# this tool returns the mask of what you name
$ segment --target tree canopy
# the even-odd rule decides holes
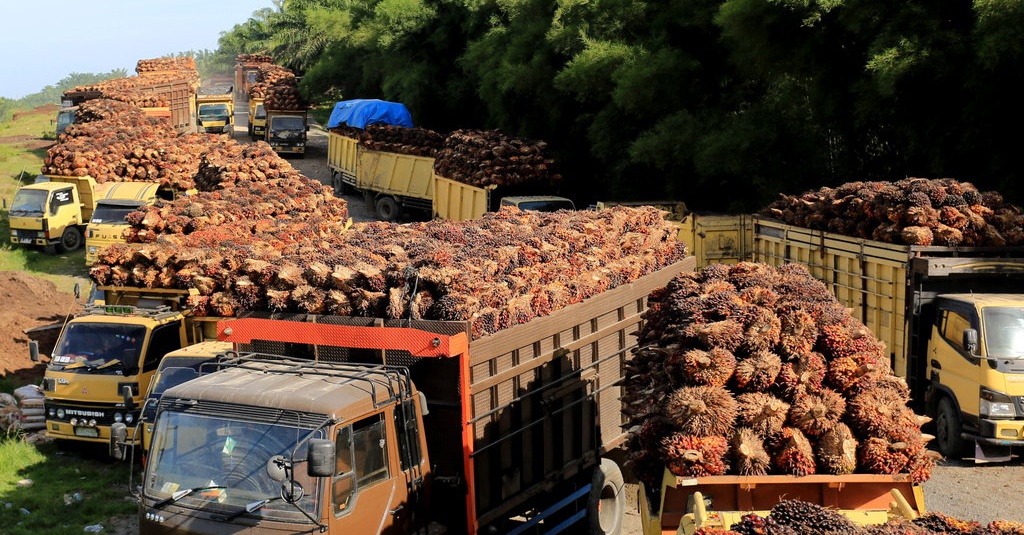
[[[226,62],[239,53],[265,53],[302,75],[302,90],[311,101],[328,103],[342,98],[378,98],[404,102],[419,125],[444,132],[459,128],[497,128],[518,136],[548,141],[567,179],[562,192],[581,204],[598,200],[683,200],[694,209],[747,211],[761,208],[783,194],[862,180],[897,180],[908,176],[957,178],[1020,200],[1021,169],[1016,166],[1014,129],[1024,114],[1017,92],[1024,77],[1024,4],[1010,0],[893,3],[874,0],[280,0],[222,35],[215,56]]]

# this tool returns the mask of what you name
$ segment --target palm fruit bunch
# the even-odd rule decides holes
[[[779,267],[745,262],[733,265],[713,264],[697,272],[682,273],[651,294],[638,345],[628,362],[624,392],[624,410],[630,432],[629,457],[635,472],[656,485],[665,466],[678,476],[695,477],[714,474],[758,475],[781,474],[797,475],[866,473],[907,474],[918,483],[929,478],[936,456],[925,447],[927,438],[919,428],[925,420],[912,412],[907,384],[892,374],[885,345],[833,297],[824,284],[814,279],[802,265],[790,264]]]
[[[894,182],[850,182],[834,188],[827,187],[793,196],[786,195],[762,211],[762,215],[794,225],[856,237],[906,245],[991,246],[1019,245],[1024,243],[1024,217],[1020,208],[1006,203],[1001,195],[995,192],[981,192],[973,184],[948,178],[938,179],[908,178]]]

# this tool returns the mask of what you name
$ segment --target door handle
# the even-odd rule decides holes
[[[940,362],[934,359],[933,358],[930,362],[932,368],[937,369],[941,369],[942,367]]]
[[[399,505],[394,509],[389,511],[389,512],[392,516],[396,516],[398,513],[404,509],[404,505]]]

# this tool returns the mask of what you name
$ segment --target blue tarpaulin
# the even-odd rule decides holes
[[[403,104],[375,99],[356,99],[337,102],[327,124],[327,128],[333,128],[343,124],[362,129],[371,124],[385,124],[413,128],[412,116]]]

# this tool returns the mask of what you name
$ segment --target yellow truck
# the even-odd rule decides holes
[[[196,114],[198,132],[232,134],[234,122],[234,97],[232,85],[223,85],[201,86],[196,94]]]
[[[266,136],[266,126],[267,116],[263,98],[259,97],[250,97],[248,103],[248,134],[252,141],[263,140]]]
[[[102,199],[98,200],[85,231],[85,240],[86,250],[85,261],[87,265],[93,264],[101,250],[112,243],[125,243],[124,231],[128,229],[127,214],[156,202],[160,194],[160,185],[152,182],[125,182],[115,184],[116,190],[112,190]]]
[[[305,153],[308,128],[308,112],[304,110],[284,110],[266,109],[265,141],[279,154],[292,154],[302,157]]]
[[[683,224],[690,230],[688,243],[699,267],[714,262],[731,262],[736,258],[776,265],[799,263],[804,265],[888,347],[893,370],[910,384],[915,408],[934,419],[937,449],[948,458],[973,457],[977,462],[1009,460],[1013,449],[1024,445],[1024,249],[1017,247],[974,247],[910,246],[863,239],[785,224],[762,216],[706,216],[692,213]]]
[[[99,287],[92,302],[84,308],[83,313],[69,320],[60,333],[43,378],[47,436],[60,440],[109,443],[111,425],[122,422],[130,428],[132,437],[140,416],[140,409],[151,381],[161,360],[166,354],[201,341],[216,339],[216,318],[193,316],[187,304],[189,291],[119,287]]]
[[[84,243],[84,231],[98,200],[106,195],[111,184],[97,184],[91,176],[73,177],[39,175],[35,182],[21,187],[17,190],[9,210],[10,240],[12,244],[30,247],[52,249],[59,253],[77,250]]]
[[[443,177],[432,173],[433,185],[432,214],[435,219],[445,219],[453,221],[460,221],[479,218],[485,213],[504,206],[514,206],[523,210],[552,211],[563,209],[574,210],[575,206],[572,200],[565,197],[546,195],[522,195],[501,197],[498,201],[498,205],[494,207],[492,194],[498,189],[494,186],[482,187],[470,185]]]

